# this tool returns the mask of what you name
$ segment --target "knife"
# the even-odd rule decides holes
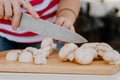
[[[72,31],[60,26],[44,20],[40,19],[36,19],[31,16],[31,15],[24,13],[22,13],[20,24],[20,28],[24,28],[24,29],[34,33],[39,34],[46,37],[50,37],[56,40],[59,40],[67,42],[78,43],[83,43],[88,41],[80,35]]]

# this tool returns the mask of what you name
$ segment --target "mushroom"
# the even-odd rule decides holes
[[[31,53],[32,53],[33,56],[37,55],[39,53],[39,49],[32,47],[28,47],[26,48],[22,51],[27,51]]]
[[[48,57],[50,53],[48,50],[50,49],[49,45],[48,47],[41,49],[39,49],[39,53],[38,54],[34,56],[34,63],[37,64],[47,64],[47,60],[46,57]]]
[[[81,47],[86,48],[91,48],[96,49],[96,48],[99,43],[97,42],[93,43],[85,43],[81,45]],[[99,59],[101,57],[99,56],[100,57],[97,56],[96,55],[95,59]]]
[[[53,43],[53,39],[51,38],[44,38],[41,43],[41,48],[46,48],[44,47],[50,46],[51,47]]]
[[[82,64],[90,64],[97,55],[97,51],[93,48],[87,47],[89,48],[85,48],[81,47],[77,49],[75,53],[75,59],[77,63]]]
[[[107,51],[113,50],[113,49],[109,44],[105,43],[99,43],[96,47],[96,49],[98,53],[99,58],[103,59],[103,53]]]
[[[43,54],[46,58],[47,57],[50,55],[51,51],[51,47],[49,46],[47,46],[47,47],[39,49],[39,54]]]
[[[62,62],[63,61],[68,61],[66,60],[73,61],[74,59],[74,54],[76,50],[77,48],[78,50],[78,46],[73,43],[70,43],[66,44],[60,49],[59,54],[60,55],[58,55]]]
[[[21,52],[21,50],[12,50],[8,52],[6,56],[6,60],[11,61],[16,61],[18,58],[18,56]]]
[[[55,51],[56,50],[57,44],[54,44],[53,42],[52,46],[52,50]]]
[[[45,56],[42,54],[36,54],[38,55],[34,56],[34,63],[37,64],[47,64],[47,60]]]
[[[120,53],[118,51],[114,50],[110,50],[102,53],[102,58],[110,64],[120,64]]]
[[[31,53],[27,51],[22,51],[22,52],[19,56],[19,62],[32,62],[33,60],[33,58],[32,53]]]
[[[88,48],[94,48],[94,50],[99,43],[95,42],[97,43],[85,43],[81,45],[81,47]]]
[[[105,52],[110,50],[114,50],[113,49],[109,44],[105,43],[100,43],[96,46],[96,50],[98,51],[98,55],[100,51],[101,54],[101,52]]]
[[[50,47],[50,49],[48,50],[51,54],[55,49],[56,51],[56,47],[57,45],[53,43],[53,39],[51,38],[47,38],[43,39],[41,43],[41,48],[43,48],[41,49]],[[46,50],[47,50],[48,49],[46,49]]]

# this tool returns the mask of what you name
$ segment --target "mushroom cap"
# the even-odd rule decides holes
[[[6,56],[6,60],[11,61],[16,61],[18,58],[18,56],[21,52],[21,50],[12,50],[8,52]]]
[[[53,40],[52,38],[44,38],[41,43],[41,48],[48,47],[46,46],[51,46],[52,48]]]
[[[105,43],[99,43],[96,48],[97,51],[102,51],[103,52],[111,50],[113,50],[113,49],[109,44]]]
[[[75,50],[79,47],[73,43],[67,43],[69,44],[65,44],[60,50],[59,53],[58,57],[59,55],[59,57],[62,61],[66,61],[69,54],[72,53],[74,54]]]
[[[103,57],[104,60],[108,62],[118,62],[116,61],[120,60],[120,53],[118,51],[114,50],[111,50],[104,52],[102,57]]]
[[[81,45],[81,47],[88,48],[88,47],[92,48],[96,48],[96,46],[100,43],[97,42],[95,43],[85,43]]]
[[[82,64],[90,64],[96,56],[97,55],[97,51],[93,48],[88,48],[90,47],[86,48],[83,48],[81,47],[77,49],[75,53],[75,59],[77,63]]]
[[[39,53],[39,49],[32,47],[28,47],[26,48],[22,51],[27,51],[31,53],[32,53],[33,56]]]
[[[32,62],[33,61],[33,57],[31,53],[27,51],[22,51],[22,52],[19,56],[19,60],[17,61],[22,62]]]

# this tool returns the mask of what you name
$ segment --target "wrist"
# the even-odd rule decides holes
[[[64,11],[66,11],[73,14],[71,15],[74,15],[75,19],[77,17],[76,12],[75,14],[74,10],[68,8],[65,8],[58,10],[57,13],[58,14]]]

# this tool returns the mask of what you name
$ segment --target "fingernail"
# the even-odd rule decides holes
[[[12,29],[15,30],[18,28],[13,26]]]

